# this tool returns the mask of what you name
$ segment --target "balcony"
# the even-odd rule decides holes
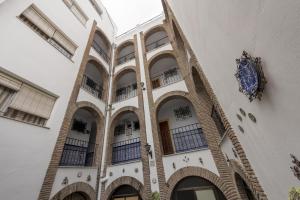
[[[126,141],[117,142],[112,144],[112,164],[116,164],[135,160],[139,160],[141,157],[141,147],[140,138],[133,138],[135,139],[124,140]]]
[[[60,162],[60,166],[92,166],[94,161],[94,154],[96,147],[95,143],[93,143],[68,137],[66,140]]]
[[[85,90],[90,94],[99,99],[102,99],[103,95],[103,87],[95,82],[90,78],[86,75],[83,76],[83,80],[81,86],[84,90]]]
[[[128,86],[117,89],[116,93],[116,97],[115,102],[118,102],[126,100],[133,97],[137,96],[137,84],[135,83],[136,84],[128,85]]]
[[[167,36],[165,36],[155,41],[148,44],[146,44],[146,49],[147,53],[156,49],[165,45],[169,43],[169,40]]]
[[[192,124],[185,126],[169,130],[172,136],[175,148],[175,152],[178,153],[189,151],[197,149],[207,148],[208,147],[207,142],[204,136],[201,128],[199,123],[195,123],[197,124]]]
[[[117,59],[118,66],[119,65],[120,65],[129,61],[135,58],[135,52],[130,52],[132,53],[129,53]]]
[[[154,89],[162,87],[178,82],[178,81],[182,80],[181,76],[179,72],[178,68],[173,68],[153,77],[151,77],[152,87]]]
[[[106,52],[100,45],[95,42],[92,44],[92,46],[96,52],[100,55],[107,64],[110,65],[111,61],[110,57],[108,56]]]

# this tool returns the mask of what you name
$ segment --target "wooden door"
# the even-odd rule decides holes
[[[164,155],[172,154],[174,153],[173,148],[171,136],[170,134],[168,121],[163,121],[165,122],[160,122],[159,124],[160,132],[162,143]]]

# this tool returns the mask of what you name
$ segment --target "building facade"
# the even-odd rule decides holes
[[[300,6],[295,0],[285,3],[267,1],[261,2],[231,2],[225,5],[220,1],[216,2],[192,0],[185,2],[177,0],[162,0],[164,13],[120,35],[116,35],[116,26],[100,0],[79,1],[74,0],[38,1],[34,0],[5,0],[0,2],[0,24],[5,28],[1,30],[0,65],[0,132],[2,136],[0,159],[1,166],[0,199],[83,200],[109,199],[122,200],[156,199],[169,200],[193,199],[202,200],[246,200],[287,199],[289,189],[300,184],[289,167],[293,165],[291,155],[299,156],[299,148],[296,143],[300,138],[296,131],[296,122],[300,120],[294,105],[300,98],[299,94],[285,87],[296,88],[300,83],[295,64],[299,63],[299,25],[295,20]],[[243,50],[256,57],[261,57],[266,78],[268,82],[261,100],[256,99],[251,102],[238,89],[238,83],[234,75],[236,71],[235,59],[242,55]],[[276,95],[275,78],[284,81]],[[283,98],[289,98],[290,104]],[[282,15],[277,15],[279,8]],[[271,21],[276,16],[277,22]],[[237,29],[246,25],[245,29]]]

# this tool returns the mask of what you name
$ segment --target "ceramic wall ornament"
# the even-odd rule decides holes
[[[261,100],[265,85],[267,82],[264,75],[261,64],[261,58],[257,57],[252,57],[245,51],[243,51],[243,53],[240,59],[236,59],[237,67],[237,71],[235,75],[238,81],[239,85],[239,91],[243,93],[249,98],[250,102],[252,101],[256,98],[260,100]]]

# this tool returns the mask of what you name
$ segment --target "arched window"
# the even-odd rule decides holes
[[[167,54],[166,55],[162,55],[160,56],[151,63],[150,64],[150,76],[152,84],[152,88],[154,89],[168,85],[179,81],[183,79],[182,78],[179,71],[177,62],[175,58],[171,55]]]
[[[167,155],[175,153],[185,152],[193,150],[207,148],[207,142],[202,131],[201,125],[198,120],[194,109],[192,104],[186,99],[182,97],[178,96],[172,96],[163,101],[158,108],[157,113],[158,129],[160,137],[160,141],[162,148],[163,154]]]
[[[86,197],[88,196],[83,193],[79,192],[75,192],[71,194],[64,198],[63,200],[90,200],[90,198]]]
[[[141,200],[141,198],[140,198],[137,190],[136,190],[132,187],[128,185],[125,185],[121,186],[115,190],[110,199],[111,200]]]
[[[110,57],[111,45],[110,43],[103,33],[102,33],[98,30],[97,30],[94,37],[93,44],[92,46],[107,63],[110,64]]]
[[[82,83],[81,87],[92,95],[96,97],[97,98],[104,100],[104,95],[107,88],[108,75],[104,68],[97,62],[93,60],[90,60],[87,64],[86,69],[84,74]]]
[[[96,143],[97,127],[96,116],[95,112],[90,109],[80,108],[75,113],[72,120],[71,125],[70,131],[66,139],[60,163],[60,166],[90,166],[94,165],[94,160],[96,152],[95,153],[96,147]]]
[[[152,30],[148,31],[150,32],[145,35],[145,42],[146,52],[148,52],[160,47],[170,42],[169,41],[167,34],[163,28],[161,27],[157,27]]]
[[[117,56],[116,54],[116,61],[117,65],[127,62],[135,58],[134,44],[132,42],[128,42],[124,44],[119,47],[116,52]]]
[[[137,87],[136,72],[132,70],[127,70],[123,73],[119,74],[115,80],[115,102],[119,102],[136,96],[137,94]]]
[[[226,199],[222,192],[213,184],[207,180],[200,177],[191,176],[183,179],[178,183],[177,184],[172,193],[172,195],[171,200],[226,200]]]
[[[256,199],[252,193],[252,192],[246,183],[241,176],[237,173],[235,173],[235,179],[239,193],[240,193],[242,199],[245,200],[256,200]]]
[[[112,150],[112,164],[115,164],[134,160],[138,160],[141,158],[141,154],[140,131],[140,124],[139,120],[137,116],[134,112],[128,111],[129,112],[121,113],[118,117],[114,127],[113,137]]]

